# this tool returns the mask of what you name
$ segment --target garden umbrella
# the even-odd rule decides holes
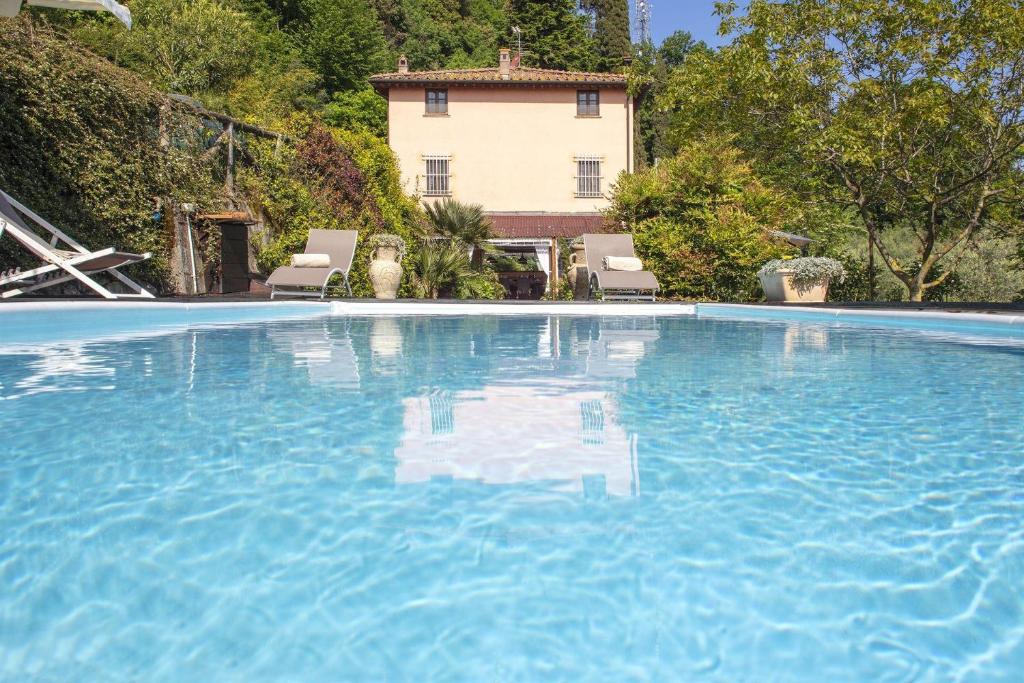
[[[113,14],[130,29],[132,21],[129,9],[113,0],[24,0],[27,5],[74,10],[101,11],[107,11]],[[23,0],[0,0],[0,16],[13,17],[20,11]]]

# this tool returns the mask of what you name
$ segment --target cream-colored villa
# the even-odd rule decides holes
[[[541,270],[531,288],[528,282],[509,282],[510,292],[543,292],[557,276],[557,239],[604,231],[605,223],[600,211],[609,205],[609,189],[621,172],[632,172],[634,105],[623,74],[571,72],[522,67],[508,49],[501,51],[495,68],[410,72],[406,58],[400,58],[398,72],[377,75],[369,79],[389,103],[389,143],[398,158],[405,190],[430,202],[445,197],[482,205],[490,216],[498,245],[513,253],[535,253]]]

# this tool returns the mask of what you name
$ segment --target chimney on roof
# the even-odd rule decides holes
[[[499,57],[499,75],[502,80],[509,80],[511,71],[511,53],[510,49],[504,48],[500,50]]]
[[[409,64],[408,59],[406,55],[402,54],[398,60],[398,73],[403,74],[407,74],[409,71]]]

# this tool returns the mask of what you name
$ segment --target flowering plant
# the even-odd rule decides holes
[[[825,257],[802,257],[788,260],[777,259],[767,262],[757,273],[759,278],[781,272],[792,273],[792,282],[799,287],[813,286],[826,280],[842,283],[845,279],[846,273],[842,264],[837,260]]]
[[[371,250],[375,251],[381,247],[396,249],[399,262],[405,256],[406,252],[406,243],[404,239],[397,235],[391,234],[378,234],[371,237],[369,243]]]

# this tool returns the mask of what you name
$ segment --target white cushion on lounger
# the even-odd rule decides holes
[[[627,257],[605,256],[603,265],[605,270],[612,271],[628,271],[630,272],[643,271],[643,265],[640,259],[635,257]]]
[[[316,254],[305,253],[301,254],[296,254],[292,256],[291,266],[299,268],[326,268],[330,266],[330,256],[327,254]]]

